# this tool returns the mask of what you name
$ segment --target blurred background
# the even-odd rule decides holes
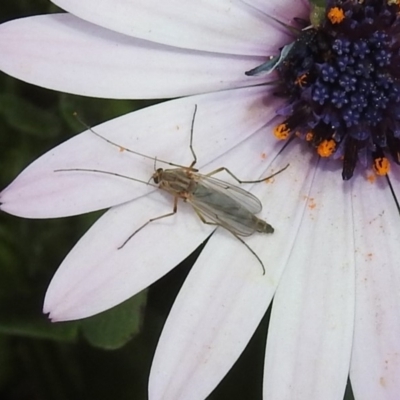
[[[0,212],[0,400],[61,400],[96,399],[103,400],[120,399],[147,400],[147,385],[151,362],[164,322],[182,283],[201,250],[201,247],[178,267],[148,289],[117,307],[102,314],[82,321],[51,324],[41,312],[45,292],[52,276],[63,259],[83,234],[102,213],[98,212],[81,216],[49,220],[30,220],[14,217]],[[0,73],[0,189],[4,188],[30,163],[46,151],[84,130],[72,113],[76,111],[84,121],[93,126],[110,119],[152,104],[148,101],[121,101],[86,98],[50,91],[26,84]],[[269,312],[268,312],[243,355],[209,399],[213,400],[232,399],[262,399],[262,371]],[[28,16],[61,11],[47,0],[2,0],[0,12],[0,22]],[[346,400],[353,398],[348,386]]]

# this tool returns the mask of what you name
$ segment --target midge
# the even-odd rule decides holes
[[[122,249],[133,236],[152,222],[175,215],[177,211],[178,199],[189,203],[203,223],[223,227],[231,233],[242,243],[246,246],[259,262],[265,275],[265,268],[263,263],[256,253],[246,244],[240,236],[246,237],[256,232],[265,233],[273,233],[274,229],[271,225],[256,216],[262,209],[262,205],[259,199],[247,191],[224,181],[211,177],[220,172],[225,171],[240,184],[247,183],[258,183],[268,180],[286,169],[289,165],[269,176],[258,180],[246,181],[240,180],[228,169],[224,167],[219,168],[205,175],[199,173],[195,166],[197,159],[193,146],[193,139],[194,123],[198,105],[195,105],[191,126],[190,142],[189,146],[193,157],[192,163],[187,167],[158,159],[123,147],[97,133],[87,126],[88,129],[98,137],[110,144],[120,149],[149,159],[154,160],[154,172],[148,182],[116,173],[102,170],[81,168],[65,169],[58,169],[54,172],[79,171],[92,172],[111,175],[122,178],[140,182],[159,188],[171,194],[174,198],[173,210],[169,213],[158,216],[149,220],[132,233],[118,249]],[[176,167],[170,169],[156,168],[156,161]],[[156,185],[150,184],[151,179]]]

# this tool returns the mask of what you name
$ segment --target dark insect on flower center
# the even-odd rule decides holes
[[[390,153],[395,163],[400,164],[400,0],[327,0],[322,20],[318,26],[303,30],[284,59],[275,67],[280,78],[276,94],[288,98],[288,103],[277,112],[286,118],[275,130],[275,135],[282,140],[295,135],[308,141],[317,151],[321,157],[329,157],[343,160],[342,176],[344,180],[350,179],[358,162],[373,169],[377,175],[386,175],[391,168],[387,157]]]

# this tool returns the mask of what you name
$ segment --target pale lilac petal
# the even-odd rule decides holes
[[[371,400],[398,400],[400,391],[400,283],[399,250],[400,237],[398,208],[386,181],[370,183],[365,180],[356,180],[353,191],[356,247],[356,312],[354,342],[350,376],[354,394],[356,399]]]
[[[215,387],[235,362],[247,344],[266,310],[274,293],[297,233],[306,204],[304,194],[309,192],[314,165],[310,161],[310,152],[305,156],[299,152],[298,146],[292,146],[276,159],[273,165],[275,171],[289,160],[292,165],[272,182],[257,184],[254,188],[265,207],[260,216],[272,222],[276,230],[274,234],[267,236],[256,234],[245,240],[264,262],[267,274],[262,275],[262,268],[254,256],[248,249],[226,230],[218,229],[207,244],[185,282],[169,315],[157,348],[150,377],[149,398],[155,400],[204,399]],[[271,169],[257,161],[249,168],[263,176]],[[259,147],[260,151],[266,150],[268,145],[263,145],[260,140]],[[232,153],[223,157],[234,158]],[[261,139],[260,135],[254,143]]]
[[[200,168],[250,136],[273,117],[277,103],[272,94],[266,94],[265,88],[255,87],[203,95],[171,101],[132,113],[107,122],[94,128],[99,133],[118,143],[124,148],[134,149],[162,160],[170,161],[183,165],[189,165],[193,159],[189,148],[190,130],[195,104],[198,106],[194,128],[194,145]],[[16,178],[0,195],[1,209],[15,215],[33,218],[44,218],[74,215],[105,208],[128,201],[143,195],[154,189],[145,184],[99,173],[81,172],[53,172],[58,169],[85,168],[109,171],[133,177],[147,182],[154,171],[154,162],[129,153],[107,143],[91,132],[87,131],[71,139],[47,153],[33,163]],[[271,102],[271,107],[265,108],[265,102]]]
[[[176,0],[132,0],[128,1],[120,0],[102,0],[100,4],[97,0],[52,0],[55,4],[81,18],[112,30],[131,36],[177,47],[219,53],[243,55],[254,55],[265,56],[267,47],[274,45],[276,49],[283,44],[283,40],[289,40],[288,31],[254,8],[238,0],[206,0],[198,1]]]
[[[293,399],[302,400],[316,399],[333,400],[343,400],[349,368],[353,333],[354,311],[354,250],[352,212],[352,200],[347,183],[343,183],[340,175],[337,170],[328,170],[321,161],[316,173],[311,192],[302,194],[308,199],[308,209],[304,214],[294,247],[290,252],[290,258],[275,296],[268,335],[264,379],[264,398],[271,400]]]
[[[246,77],[244,72],[260,64],[264,60],[257,57],[249,57],[200,52],[178,49],[119,34],[92,24],[68,14],[54,14],[16,20],[0,25],[0,69],[10,75],[30,83],[65,92],[95,97],[120,98],[167,98],[257,84],[265,78]],[[276,48],[275,42],[265,49]]]
[[[269,1],[261,0],[241,0],[249,5],[263,12],[266,16],[275,18],[280,21],[289,25],[293,26],[293,19],[294,17],[306,19],[309,17],[309,11],[310,5],[308,0],[267,0]]]
[[[203,225],[187,204],[180,203],[176,215],[151,223],[135,235],[122,249],[117,250],[132,233],[150,219],[172,211],[173,203],[172,199],[157,191],[148,196],[111,209],[95,223],[66,257],[53,278],[47,291],[43,311],[54,321],[81,319],[101,312],[118,304],[147,287],[174,267],[191,253],[212,232],[212,227]]]

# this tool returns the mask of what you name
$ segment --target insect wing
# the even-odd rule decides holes
[[[240,236],[249,236],[254,233],[256,229],[255,224],[256,218],[254,214],[262,210],[262,205],[258,199],[250,193],[240,188],[231,185],[226,182],[200,175],[198,179],[196,188],[188,200],[198,213],[206,217],[211,221]]]
[[[270,74],[283,62],[290,52],[295,42],[293,42],[283,47],[279,55],[273,57],[269,60],[257,67],[251,70],[245,72],[245,75],[250,76],[257,76],[265,74]]]
[[[259,199],[255,196],[249,192],[239,187],[218,179],[199,174],[197,174],[202,185],[210,190],[222,193],[227,195],[245,207],[250,213],[255,214],[259,213],[262,209],[262,205]]]

